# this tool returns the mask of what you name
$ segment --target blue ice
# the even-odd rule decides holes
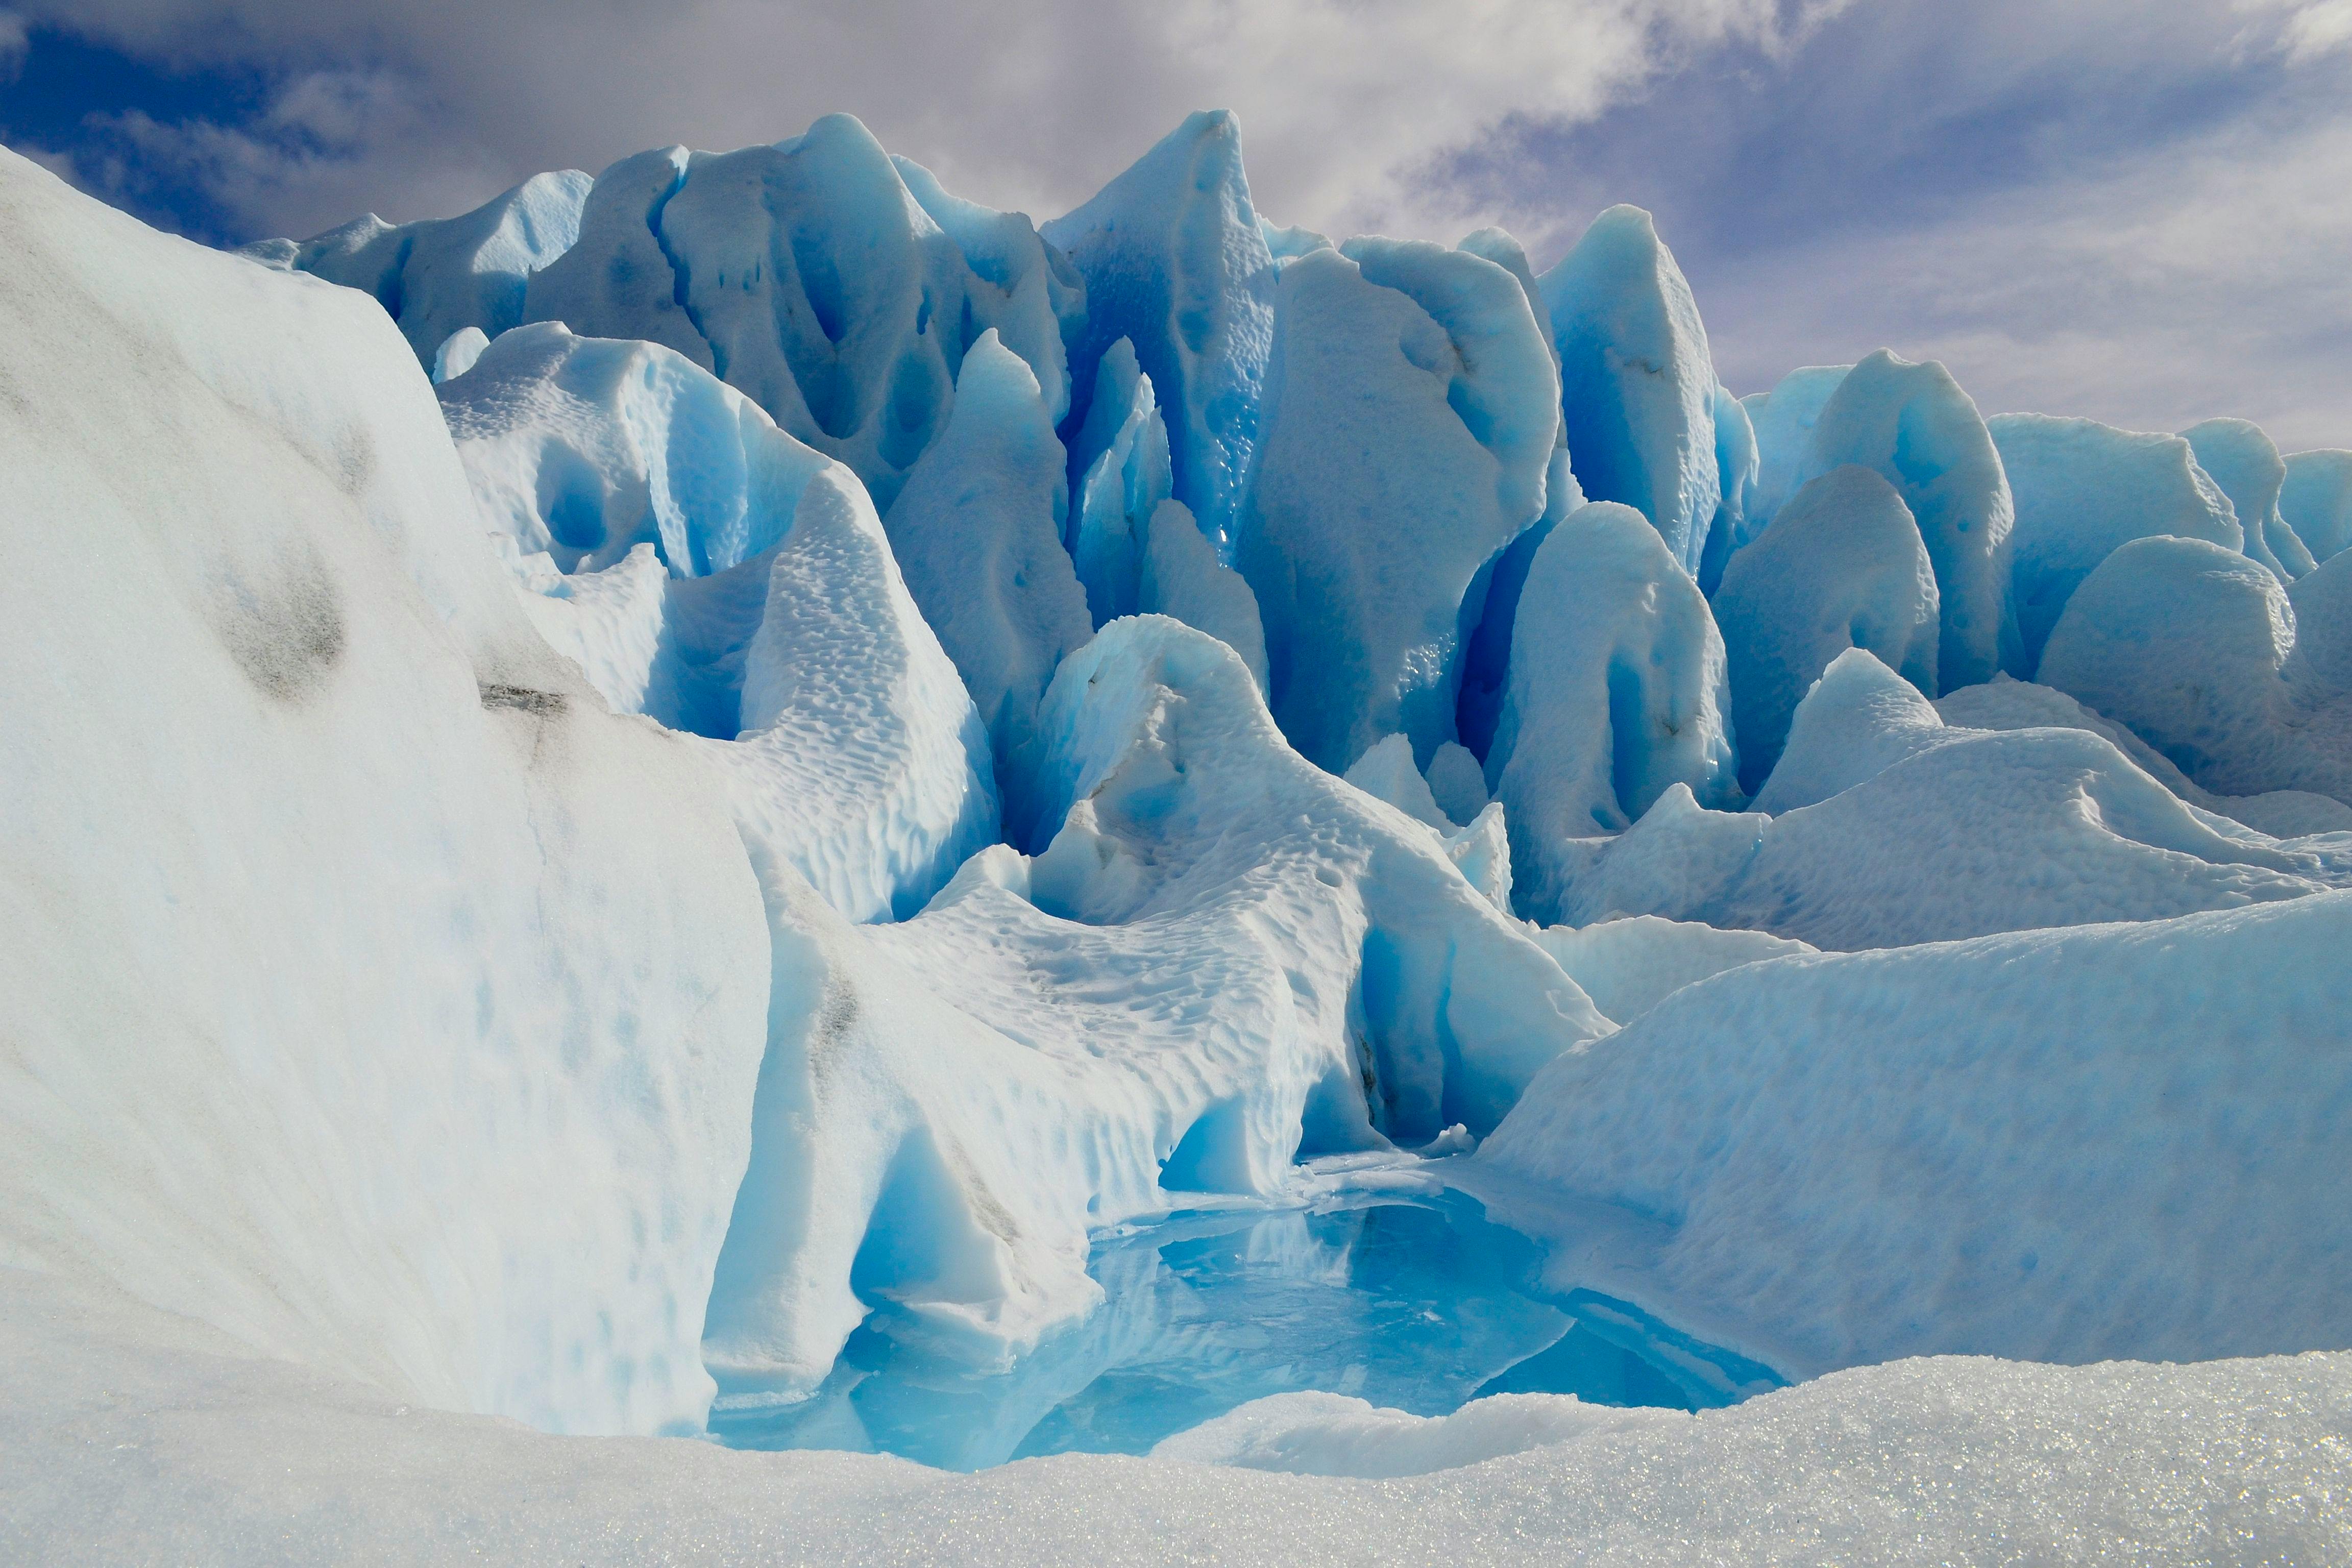
[[[712,1434],[734,1447],[877,1450],[961,1471],[1057,1452],[1145,1453],[1162,1439],[1261,1396],[1306,1390],[1333,1391],[1422,1415],[1443,1415],[1489,1393],[1565,1393],[1595,1404],[1696,1409],[1727,1405],[1781,1384],[1768,1368],[1685,1339],[1630,1307],[1585,1290],[1557,1296],[1538,1286],[1538,1247],[1461,1195],[1353,1194],[1309,1209],[1192,1211],[1099,1237],[1089,1266],[1108,1300],[1087,1321],[1003,1370],[977,1373],[894,1340],[886,1306],[851,1337],[828,1381],[809,1400],[780,1409],[714,1414]]]

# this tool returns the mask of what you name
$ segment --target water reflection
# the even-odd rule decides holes
[[[1108,1300],[1087,1322],[1050,1341],[1007,1372],[982,1374],[895,1342],[882,1312],[852,1336],[833,1374],[814,1397],[792,1407],[713,1420],[713,1436],[742,1448],[824,1447],[891,1452],[942,1468],[971,1470],[1020,1458],[1069,1451],[1141,1453],[1164,1437],[1264,1394],[1320,1388],[1423,1415],[1449,1413],[1472,1397],[1500,1392],[1572,1393],[1595,1403],[1699,1408],[1729,1403],[1778,1383],[1767,1369],[1686,1340],[1620,1303],[1584,1292],[1551,1299],[1536,1291],[1537,1248],[1521,1235],[1486,1221],[1471,1199],[1367,1194],[1318,1209],[1184,1214],[1098,1244],[1090,1266]]]

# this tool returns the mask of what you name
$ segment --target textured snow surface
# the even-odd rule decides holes
[[[2265,1353],[2340,1345],[2352,1331],[2352,1226],[2340,1205],[2309,1201],[2352,1154],[2352,1023],[2334,957],[2352,935],[2352,893],[2332,892],[2278,904],[2147,923],[2011,934],[1881,953],[1790,957],[1737,969],[1682,990],[1620,1032],[1556,1060],[1479,1152],[1477,1162],[1556,1194],[1647,1215],[1654,1230],[1603,1248],[1622,1294],[1670,1294],[1694,1331],[1797,1373],[1956,1349],[2058,1363]]]
[[[1104,1564],[1192,1561],[1274,1565],[1410,1561],[1659,1564],[1863,1561],[1891,1563],[2338,1562],[2352,1552],[2352,1515],[2341,1482],[2352,1423],[2352,1358],[2342,1354],[2172,1366],[2116,1363],[2074,1369],[1948,1357],[1847,1372],[1697,1417],[1591,1411],[1583,1435],[1488,1462],[1382,1482],[1286,1475],[1213,1464],[1067,1455],[961,1477],[864,1454],[742,1454],[684,1440],[547,1437],[510,1424],[421,1409],[279,1362],[253,1360],[189,1325],[0,1273],[0,1464],[16,1489],[0,1526],[0,1550],[21,1561],[441,1563],[469,1554],[512,1563]],[[1258,1422],[1265,1448],[1419,1464],[1438,1444],[1322,1414]],[[1493,1419],[1454,1417],[1460,1443]]]

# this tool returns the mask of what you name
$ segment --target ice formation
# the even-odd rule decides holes
[[[2229,500],[2242,531],[2243,552],[2287,582],[2310,571],[2315,563],[2279,511],[2279,502],[2286,468],[2274,445],[2258,426],[2241,419],[2219,418],[2205,421],[2181,433],[2201,468]]]
[[[1559,359],[1566,440],[1580,484],[1589,499],[1631,505],[1653,522],[1679,566],[1696,577],[1721,497],[1714,416],[1717,385],[1705,333],[1691,291],[1646,212],[1622,205],[1601,214],[1566,257],[1539,280]]]
[[[1909,510],[1891,486],[1874,470],[1848,465],[1811,480],[1781,510],[1773,528],[1733,558],[1712,603],[1725,641],[1742,785],[1752,792],[1772,770],[1798,703],[1822,670],[1849,647],[1864,647],[1925,693],[1936,692],[1940,605],[1933,569]]]
[[[1235,117],[1221,111],[1194,114],[1088,203],[1041,229],[1086,281],[1084,329],[1076,341],[1074,407],[1091,404],[1093,368],[1111,343],[1127,339],[1166,411],[1176,498],[1189,506],[1212,539],[1229,548],[1256,440],[1259,394],[1273,339],[1275,260],[1251,203]],[[1318,248],[1322,237],[1306,236],[1306,250]]]
[[[1619,831],[1643,814],[1674,784],[1699,792],[1706,805],[1732,805],[1738,799],[1723,646],[1702,595],[1646,519],[1627,506],[1597,501],[1580,508],[1552,531],[1537,553],[1518,602],[1504,705],[1486,768],[1496,800],[1505,807],[1521,907],[1536,918],[1549,920],[1561,894],[1562,864],[1575,841]]]
[[[2205,542],[2165,536],[2133,541],[2106,558],[2075,593],[2043,653],[2039,679],[2137,733],[2201,786],[2231,795],[2299,789],[2352,801],[2352,690],[2335,659],[2295,654],[2302,637],[2296,607],[2277,575],[2260,563]],[[2352,569],[2339,556],[2296,585],[2308,604],[2327,604]],[[2334,635],[2325,617],[2315,616],[2314,639],[2324,647]]]
[[[1194,1554],[1725,1558],[2080,1556],[2088,1510],[2123,1556],[2343,1556],[2352,1524],[2335,1481],[2352,1422],[2352,1234],[2326,1194],[2352,1150],[2344,948],[2352,905],[2352,458],[2215,419],[2176,437],[1978,408],[1941,366],[1880,353],[1740,399],[1718,381],[1693,295],[1646,213],[1612,207],[1549,272],[1499,229],[1444,246],[1280,227],[1255,209],[1231,114],[1201,113],[1072,214],[1040,224],[956,196],[844,115],[733,153],[669,148],[530,180],[468,215],[212,252],[159,237],[0,153],[0,521],[8,538],[0,827],[0,1474],[33,1479],[0,1555],[126,1557],[361,1538],[392,1554],[606,1555],[656,1535],[708,1554],[1102,1561]],[[1534,1319],[1615,1327],[1511,1350],[1427,1408],[1391,1409],[1326,1356],[1271,1401],[1230,1390],[1148,1458],[1066,1456],[957,1480],[866,1455],[726,1455],[705,1444],[561,1445],[533,1433],[692,1433],[788,1405],[865,1445],[869,1368],[1044,1369],[955,1451],[1004,1458],[1052,1420],[1065,1436],[1217,1343],[1113,1302],[1119,1238],[1213,1211],[1285,1217],[1368,1199],[1480,1204],[1547,1250]],[[1595,1342],[1746,1403],[1690,1416],[1524,1391]]]
[[[2334,1179],[2333,1121],[2352,1100],[2352,1070],[2332,989],[2301,980],[2352,936],[2352,892],[2168,921],[2020,933],[1885,952],[1784,958],[1736,969],[1678,992],[1618,1034],[1554,1062],[1476,1158],[1553,1192],[1612,1205],[1654,1228],[1628,1246],[1642,1271],[1609,1270],[1623,1293],[1671,1292],[1720,1336],[1780,1366],[1814,1371],[1958,1349],[2059,1363],[2269,1353],[2342,1342],[2352,1292],[2352,1258],[2326,1207],[2306,1200]]]
[[[2021,640],[2021,671],[2030,675],[2068,600],[2085,576],[2118,547],[2137,538],[2164,534],[2203,539],[2236,552],[2248,542],[2231,500],[2205,472],[2188,442],[2180,437],[2124,431],[2095,421],[2035,415],[2002,415],[1987,422],[2014,499],[2015,523],[2009,540],[2009,587]]]
[[[1822,407],[1794,475],[1796,485],[1850,463],[1874,468],[1892,484],[1911,511],[1935,568],[1942,621],[1937,672],[1945,689],[1980,682],[2017,662],[2014,625],[1999,570],[2012,526],[2013,502],[1999,453],[1973,402],[1938,363],[1912,363],[1883,350],[1847,371]]]
[[[1342,770],[1382,734],[1404,731],[1424,763],[1455,731],[1466,611],[1475,623],[1491,560],[1542,511],[1558,423],[1554,369],[1523,287],[1506,268],[1470,253],[1422,244],[1366,238],[1295,259],[1280,277],[1257,451],[1234,555],[1264,616],[1273,709],[1293,742],[1320,765]]]
[[[2278,502],[2283,518],[2315,558],[2315,563],[2326,561],[2352,544],[2352,450],[2324,448],[2290,454],[2284,458],[2284,475]]]

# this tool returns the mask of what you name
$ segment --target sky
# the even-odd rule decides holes
[[[1696,289],[1720,376],[1738,393],[1762,391],[1796,364],[1848,362],[1877,347],[1946,362],[1987,413],[2029,408],[2165,430],[2225,413],[2260,421],[2285,448],[2352,444],[2352,0],[0,0],[0,141],[146,220],[213,244],[313,232],[371,209],[394,221],[458,213],[543,168],[586,168],[672,141],[715,150],[785,138],[824,112],[849,110],[961,195],[1044,219],[1077,205],[1196,107],[1237,110],[1255,199],[1274,222],[1450,240],[1498,222],[1545,268],[1612,202],[1647,206]]]

